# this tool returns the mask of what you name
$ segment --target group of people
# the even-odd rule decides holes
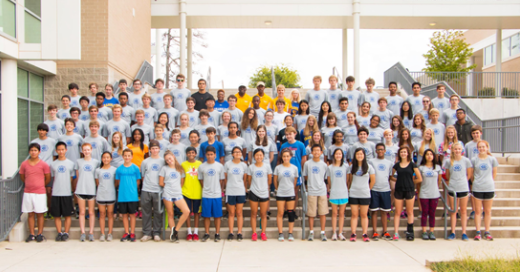
[[[176,78],[177,88],[166,93],[162,78],[155,81],[155,94],[144,93],[140,79],[132,81],[133,92],[128,92],[126,80],[120,80],[117,99],[112,85],[106,83],[103,93],[95,82],[89,85],[90,97],[78,95],[78,84],[69,84],[70,95],[63,95],[61,108],[49,104],[47,120],[36,128],[39,136],[28,145],[30,158],[22,163],[19,174],[25,184],[22,212],[29,213],[30,234],[26,241],[43,241],[43,216],[54,217],[57,232],[56,241],[68,241],[72,217],[77,212],[81,232],[80,241],[94,241],[95,207],[99,209],[100,241],[112,241],[114,218],[121,214],[125,232],[120,241],[135,241],[136,217],[143,218],[141,241],[159,240],[163,225],[162,204],[167,215],[171,241],[178,242],[180,227],[187,224],[187,241],[199,241],[199,217],[204,218],[203,242],[210,239],[210,224],[213,217],[215,229],[214,242],[220,241],[220,229],[224,201],[229,225],[228,240],[243,240],[243,208],[248,198],[251,209],[252,241],[258,240],[256,216],[260,217],[260,239],[265,241],[270,196],[276,199],[278,240],[285,241],[284,218],[288,219],[288,241],[294,240],[293,231],[300,189],[307,193],[308,241],[314,240],[314,221],[317,216],[320,222],[320,240],[327,241],[325,233],[326,215],[332,211],[332,240],[347,240],[343,232],[346,205],[350,203],[351,217],[350,241],[356,241],[358,221],[361,221],[362,241],[369,242],[368,228],[370,216],[373,229],[372,239],[400,239],[399,226],[401,217],[407,219],[406,240],[414,240],[414,202],[418,198],[423,240],[435,240],[435,216],[442,187],[442,178],[446,181],[450,205],[455,212],[450,214],[452,232],[448,239],[455,239],[456,218],[460,215],[463,241],[469,239],[466,233],[468,201],[472,203],[470,218],[475,220],[476,230],[475,240],[492,239],[490,232],[491,210],[498,162],[490,153],[488,142],[481,139],[483,129],[466,118],[464,109],[458,107],[459,96],[444,97],[445,85],[437,86],[438,96],[434,99],[421,95],[421,83],[413,83],[413,94],[405,99],[397,94],[397,83],[389,82],[390,95],[382,98],[374,90],[375,80],[368,78],[365,93],[354,89],[355,79],[351,76],[346,78],[347,90],[339,90],[336,76],[329,76],[329,90],[321,89],[322,77],[313,77],[313,87],[301,99],[299,90],[292,90],[288,98],[283,85],[276,86],[277,97],[272,98],[265,93],[265,83],[257,82],[258,93],[252,97],[248,95],[246,86],[240,86],[237,93],[226,97],[225,90],[218,90],[216,100],[206,89],[206,81],[198,80],[198,93],[184,88],[186,77],[180,74]],[[394,213],[394,235],[390,234],[387,226],[392,209]],[[377,215],[381,218],[382,232],[378,232]],[[480,233],[483,216],[485,234]],[[89,221],[88,237],[85,226],[87,217]],[[35,215],[38,227],[35,234]],[[237,233],[234,227],[237,218]]]

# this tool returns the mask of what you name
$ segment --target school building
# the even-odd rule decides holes
[[[51,103],[58,103],[61,95],[68,93],[67,84],[71,82],[79,83],[80,95],[87,95],[88,83],[93,81],[99,84],[112,83],[121,78],[132,80],[150,72],[150,66],[145,65],[151,58],[151,29],[178,28],[181,34],[180,44],[181,72],[191,76],[191,28],[326,28],[342,29],[342,57],[338,59],[338,67],[342,67],[341,76],[343,81],[349,73],[359,78],[360,72],[360,53],[361,48],[360,29],[465,29],[478,30],[487,29],[490,34],[501,33],[495,38],[498,48],[502,48],[503,40],[510,35],[507,31],[518,28],[520,24],[520,2],[515,0],[427,0],[423,1],[399,0],[246,0],[239,1],[217,0],[0,0],[0,94],[1,106],[0,126],[1,130],[0,171],[3,178],[12,176],[26,156],[28,142],[37,137],[36,125],[45,119],[45,106]],[[347,50],[354,50],[354,71],[347,71]],[[501,71],[502,67],[498,61],[492,69],[493,57],[490,63],[482,68]],[[491,50],[490,56],[504,55],[502,50]],[[347,39],[354,39],[354,48],[347,48]],[[352,38],[347,36],[347,29],[354,29]],[[508,59],[503,59],[505,69],[509,63]],[[517,41],[511,36],[509,43]]]

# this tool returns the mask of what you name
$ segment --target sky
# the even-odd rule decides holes
[[[342,29],[205,29],[207,48],[196,46],[192,49],[198,51],[203,55],[203,59],[194,66],[194,70],[199,70],[206,79],[208,67],[211,67],[211,88],[236,88],[241,84],[247,85],[250,78],[258,67],[283,64],[297,71],[301,78],[300,85],[304,88],[312,88],[312,78],[316,75],[321,75],[325,80],[322,89],[328,86],[327,78],[332,74],[333,66],[342,71]],[[401,62],[410,71],[420,71],[425,65],[425,60],[423,56],[429,49],[429,39],[435,30],[368,30],[362,29],[360,33],[361,54],[361,79],[356,79],[360,84],[370,77],[374,78],[377,86],[382,86],[384,71],[397,62]],[[349,75],[353,75],[353,30],[348,30],[348,69]],[[155,30],[152,30],[152,43],[155,43]],[[196,82],[200,76],[194,76],[191,82]],[[155,66],[155,56],[151,64]],[[164,66],[162,70],[164,75]]]

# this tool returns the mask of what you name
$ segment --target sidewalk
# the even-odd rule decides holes
[[[292,243],[286,242],[281,243],[273,239],[266,242],[237,241],[214,243],[214,241],[190,243],[183,241],[179,244],[147,242],[123,243],[116,241],[110,243],[69,241],[65,243],[55,243],[52,236],[49,241],[40,244],[34,243],[0,243],[0,271],[94,271],[153,271],[220,271],[285,271],[343,271],[347,268],[352,271],[429,271],[425,266],[426,261],[450,260],[461,254],[470,254],[474,256],[517,256],[520,249],[520,239],[496,239],[492,242],[484,241],[477,242],[448,241],[441,239],[434,241],[417,240],[413,242],[373,241],[369,243],[357,242],[323,242],[319,241],[309,242],[298,240]]]

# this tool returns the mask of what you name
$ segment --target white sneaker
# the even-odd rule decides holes
[[[332,236],[331,240],[333,241],[337,241],[337,235],[335,232]]]
[[[339,235],[339,240],[344,241],[346,241],[347,240],[345,236],[344,238],[344,236],[341,232]]]
[[[107,242],[109,242],[113,240],[113,238],[112,234],[108,234],[107,238]]]
[[[308,237],[308,241],[313,241],[314,239],[314,232],[310,232]]]
[[[139,240],[142,242],[146,242],[152,239],[152,237],[147,235],[145,235]]]
[[[103,234],[102,233],[99,239],[102,243],[103,242],[105,241],[105,235]]]
[[[162,240],[159,235],[154,235],[154,241],[156,242],[160,242]]]

